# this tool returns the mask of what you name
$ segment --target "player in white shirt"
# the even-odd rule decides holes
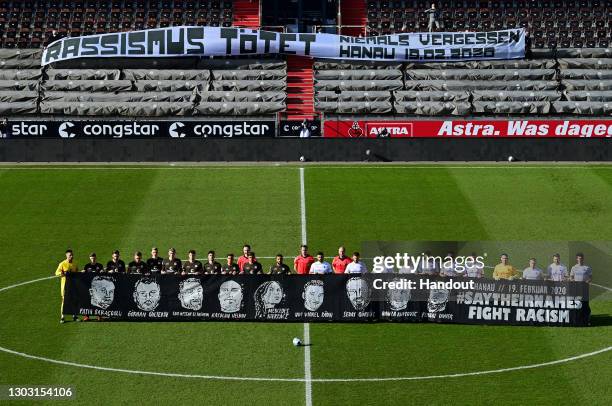
[[[553,263],[548,266],[547,273],[547,279],[554,281],[564,281],[568,279],[567,267],[560,262],[560,256],[558,253],[553,255]]]
[[[419,273],[417,270],[417,273],[425,274],[430,275],[440,275],[440,270],[437,265],[435,260],[430,251],[426,251],[424,256],[422,259],[422,265]]]
[[[311,274],[327,274],[332,273],[332,269],[330,264],[328,262],[324,261],[324,256],[323,252],[318,252],[316,257],[316,261],[311,265],[309,272]]]
[[[544,275],[543,271],[536,266],[536,259],[534,258],[530,258],[529,261],[529,266],[523,270],[523,273],[522,278],[526,280],[540,280],[544,279]]]
[[[473,278],[482,278],[484,275],[484,266],[476,262],[477,253],[472,253],[471,255],[472,261],[466,261],[465,270],[463,276]]]
[[[383,264],[382,265],[381,267],[373,267],[372,272],[373,273],[394,273],[394,268],[391,264],[391,266],[387,266]],[[398,268],[400,274],[401,272],[401,268]],[[403,272],[406,273],[408,272]]]
[[[576,253],[576,264],[571,268],[570,275],[570,280],[575,281],[581,281],[585,282],[590,283],[592,279],[592,270],[589,266],[584,264],[584,255],[581,253]]]
[[[445,258],[443,258],[444,260],[440,271],[440,275],[442,276],[449,277],[453,277],[457,276],[457,272],[455,268],[455,256],[453,252],[449,252]]]
[[[367,269],[364,263],[359,260],[360,256],[359,252],[354,252],[352,258],[353,262],[347,265],[346,270],[345,268],[345,273],[367,273]]]
[[[404,267],[399,267],[398,269],[398,273],[401,274],[411,274],[416,272],[413,272],[413,268],[409,265]]]

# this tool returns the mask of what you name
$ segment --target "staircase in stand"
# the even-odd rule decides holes
[[[285,115],[288,120],[300,120],[307,119],[311,120],[315,117],[314,110],[314,98],[313,59],[311,58],[292,55],[287,55],[287,108]]]
[[[233,0],[233,25],[237,27],[255,28],[259,28],[261,24],[260,21],[259,0]]]
[[[359,27],[341,27],[341,35],[359,36],[361,34],[365,35],[365,27],[367,23],[367,18],[366,11],[367,5],[365,0],[343,0],[341,3],[341,25],[343,26],[350,25]]]

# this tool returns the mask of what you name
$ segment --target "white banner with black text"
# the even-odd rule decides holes
[[[42,66],[55,62],[79,58],[136,57],[237,56],[283,54],[308,56],[318,58],[372,61],[450,61],[524,58],[525,52],[525,30],[521,28],[484,32],[404,33],[371,37],[357,37],[319,33],[285,33],[239,28],[180,26],[119,33],[109,33],[78,37],[67,37],[54,42],[43,51]]]

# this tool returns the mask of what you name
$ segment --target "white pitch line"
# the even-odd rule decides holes
[[[611,288],[601,285],[594,283],[591,282],[591,285],[596,286],[603,289],[608,291],[612,291],[612,288]]]
[[[310,332],[309,323],[303,323],[304,361],[304,371],[305,393],[305,406],[312,406],[312,375],[311,370],[310,341]],[[301,238],[302,244],[307,244],[306,212],[305,193],[304,168],[300,166],[299,170],[300,180],[300,201],[301,223]]]
[[[405,381],[431,379],[441,379],[463,377],[500,373],[514,371],[537,368],[565,363],[576,360],[593,356],[612,350],[612,345],[592,352],[557,360],[536,364],[513,367],[491,370],[479,371],[463,373],[424,376],[406,377],[370,378],[325,378],[315,379],[312,381],[319,382],[369,382],[392,381]]]
[[[185,378],[234,381],[255,381],[278,382],[298,382],[339,383],[362,382],[410,381],[455,378],[493,374],[537,368],[566,363],[577,360],[594,356],[612,350],[612,346],[605,347],[595,351],[566,358],[542,363],[491,370],[478,371],[462,373],[422,376],[400,377],[374,378],[317,378],[308,380],[304,378],[284,378],[262,377],[221,376],[211,375],[189,374],[135,370],[119,368],[104,367],[67,361],[53,359],[29,354],[13,350],[0,346],[0,351],[25,358],[56,364],[102,371],[127,373],[128,374],[170,377],[177,378]]]
[[[521,169],[612,169],[612,165],[604,163],[598,163],[590,165],[577,165],[557,163],[521,166],[514,164],[505,164],[505,163],[486,165],[451,165],[442,163],[438,163],[427,165],[415,165],[407,162],[403,164],[398,162],[391,165],[373,165],[365,163],[358,165],[351,164],[345,165],[342,164],[334,165],[327,163],[318,164],[314,163],[309,164],[310,167],[321,169],[389,169],[393,170],[402,169],[472,169],[498,170]],[[288,169],[295,168],[295,163],[269,163],[271,164],[253,165],[199,166],[189,165],[146,166],[140,167],[136,165],[119,167],[111,165],[107,166],[96,166],[92,167],[84,165],[80,166],[77,165],[56,167],[43,165],[34,167],[5,166],[0,163],[0,170],[95,170],[172,170],[240,170],[256,168],[271,168],[278,167]]]
[[[300,200],[301,222],[301,238],[302,244],[307,244],[307,239],[306,216],[305,190],[304,173],[304,168],[299,168],[300,180]]]
[[[37,279],[19,283],[1,288],[0,287],[0,292],[14,288],[25,285],[45,280],[56,278],[58,276],[53,275]]]
[[[100,371],[117,372],[140,375],[148,375],[168,377],[187,378],[193,378],[215,380],[248,381],[271,381],[294,382],[303,382],[303,378],[285,378],[253,377],[224,376],[189,374],[162,372],[134,370],[120,368],[104,367],[79,363],[48,358],[29,354],[13,350],[0,346],[0,351],[26,358],[56,364],[96,370]]]

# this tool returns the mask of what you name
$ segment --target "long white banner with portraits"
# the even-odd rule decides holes
[[[130,32],[101,34],[88,36],[63,38],[50,44],[43,52],[42,66],[55,62],[79,58],[136,57],[239,56],[282,54],[307,56],[317,58],[374,61],[447,61],[524,58],[525,52],[525,31],[521,28],[497,31],[483,32],[407,33],[369,37],[357,37],[319,33],[284,33],[238,28],[179,26]]]

